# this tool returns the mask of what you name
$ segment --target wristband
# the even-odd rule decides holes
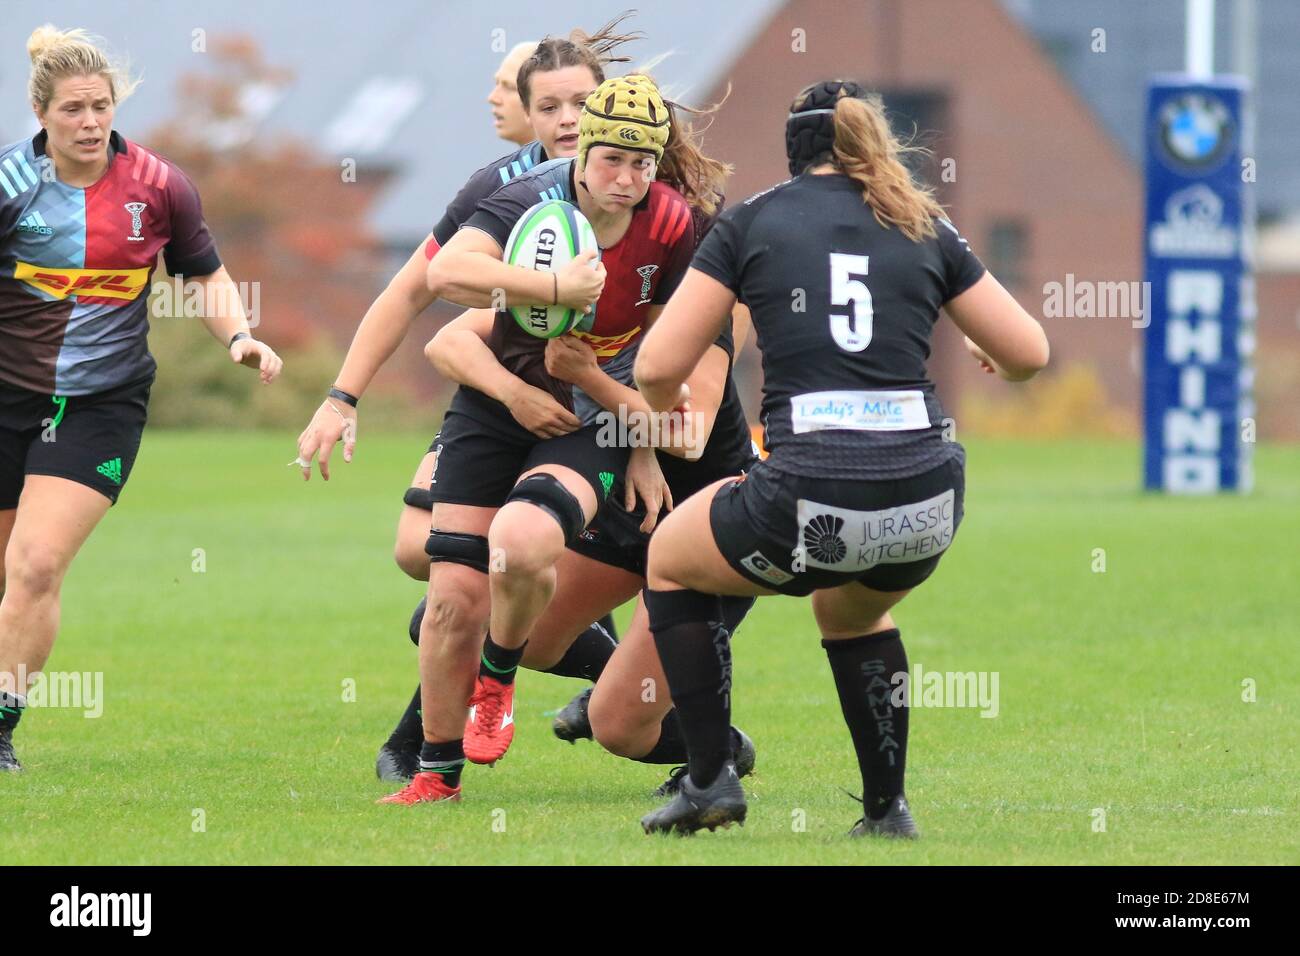
[[[336,386],[331,386],[327,393],[327,397],[334,398],[346,403],[354,408],[358,406],[359,398]]]
[[[233,335],[228,344],[227,349],[231,348],[237,342],[244,339],[251,339],[251,335],[246,331],[239,331]]]
[[[327,396],[342,401],[355,408],[358,406],[359,399],[355,396],[341,389],[336,386],[332,386],[328,391]]]

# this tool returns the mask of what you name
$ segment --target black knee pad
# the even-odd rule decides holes
[[[406,505],[422,509],[427,511],[431,511],[434,503],[432,499],[432,488],[413,486],[407,488],[402,499]]]
[[[409,625],[409,635],[412,642],[418,647],[422,622],[427,606],[427,598],[422,598],[412,614]]]
[[[466,534],[433,529],[426,542],[425,551],[430,557],[432,563],[442,562],[458,564],[478,571],[484,574],[488,573],[489,547],[487,538],[481,535]]]
[[[554,476],[544,473],[527,476],[516,485],[506,501],[524,501],[541,508],[555,519],[563,532],[566,545],[575,541],[586,525],[581,505],[573,494]]]

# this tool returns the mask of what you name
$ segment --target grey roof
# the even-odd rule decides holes
[[[1029,29],[1135,162],[1141,164],[1146,87],[1152,73],[1182,72],[1184,65],[1185,0],[1088,0],[1003,0],[1003,5]],[[1300,213],[1300,78],[1300,4],[1292,0],[1255,0],[1257,83],[1255,92],[1256,116],[1257,201],[1261,217]],[[1240,67],[1235,61],[1235,18],[1243,0],[1220,0],[1215,5],[1215,67],[1218,72],[1232,72]],[[1092,30],[1105,29],[1105,52],[1092,52]]]
[[[127,54],[145,82],[119,110],[114,127],[135,139],[181,110],[173,85],[177,76],[201,69],[203,53],[193,52],[193,31],[246,34],[256,40],[268,65],[290,68],[295,79],[281,94],[265,90],[255,105],[263,113],[259,128],[292,134],[318,147],[326,156],[356,158],[359,178],[376,166],[390,167],[398,174],[373,211],[372,226],[391,245],[410,246],[423,237],[469,173],[514,147],[494,136],[486,98],[504,50],[518,42],[581,27],[590,31],[631,6],[639,11],[627,25],[644,31],[648,38],[625,47],[636,65],[669,53],[653,70],[668,94],[689,104],[702,98],[783,0],[656,0],[638,5],[632,0],[568,0],[550,6],[516,1],[489,3],[388,0],[370,7],[352,0],[315,0],[311,5],[283,0],[230,0],[170,3],[117,0],[9,0],[0,23],[0,141],[11,142],[37,130],[25,94],[28,71],[24,42],[33,28],[51,19],[58,27],[81,26],[105,38],[113,50]]]
[[[493,134],[485,99],[504,47],[577,26],[593,29],[637,0],[564,0],[552,13],[539,4],[510,0],[490,4],[445,0],[387,0],[370,8],[353,0],[199,0],[185,4],[123,0],[7,0],[0,33],[0,143],[19,139],[37,129],[27,104],[25,41],[32,28],[51,19],[60,27],[82,26],[106,38],[113,49],[129,55],[146,82],[119,111],[115,126],[135,139],[180,111],[175,78],[202,69],[204,54],[192,51],[194,31],[247,34],[257,42],[268,64],[289,69],[295,78],[283,91],[262,91],[250,101],[260,116],[256,131],[292,134],[334,158],[356,158],[360,177],[381,166],[396,173],[371,214],[373,227],[392,247],[410,247],[424,235],[467,174],[511,148]],[[1038,39],[1134,161],[1139,163],[1145,84],[1150,74],[1181,69],[1184,0],[1001,0]],[[654,70],[670,94],[689,103],[707,93],[785,0],[645,0],[632,23],[649,37],[629,47],[635,65],[669,54]],[[1293,52],[1300,35],[1300,1],[1258,0],[1260,94],[1257,133],[1258,193],[1260,212],[1277,214],[1300,205],[1300,96],[1300,59]],[[1217,63],[1230,66],[1233,0],[1219,0]],[[1090,52],[1091,30],[1106,28],[1107,52]],[[254,130],[224,129],[231,141]]]

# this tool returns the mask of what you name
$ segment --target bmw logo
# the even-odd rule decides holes
[[[1221,100],[1211,94],[1191,92],[1170,99],[1160,109],[1158,119],[1158,132],[1162,154],[1177,168],[1203,170],[1220,164],[1228,152],[1233,140],[1232,120],[1227,108]]]

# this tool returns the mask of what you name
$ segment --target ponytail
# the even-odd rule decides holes
[[[631,57],[614,55],[614,51],[623,44],[643,37],[641,30],[618,34],[617,29],[634,11],[626,11],[603,25],[593,35],[579,29],[572,30],[567,38],[547,37],[540,41],[532,55],[521,65],[517,77],[517,87],[525,112],[529,108],[531,93],[531,78],[534,72],[550,72],[573,66],[585,66],[590,70],[598,85],[606,80],[604,68],[609,63],[630,62]]]
[[[927,149],[900,143],[890,128],[879,95],[873,94],[865,99],[849,96],[840,97],[834,104],[834,142],[830,160],[837,170],[861,184],[863,197],[882,226],[895,226],[914,242],[937,235],[933,219],[946,216],[930,188],[916,183],[900,157],[910,154],[929,154]]]
[[[696,116],[712,114],[727,100],[725,94],[722,100],[708,108],[694,109],[667,101],[670,117],[670,132],[656,176],[658,180],[676,188],[691,206],[709,217],[715,215],[724,196],[725,181],[734,169],[731,165],[703,155],[702,136],[691,124],[682,122],[677,115],[679,110]]]

